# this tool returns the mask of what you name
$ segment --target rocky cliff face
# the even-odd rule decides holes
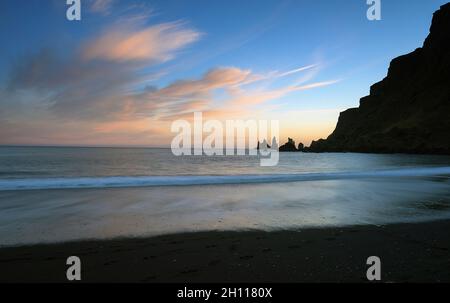
[[[380,82],[373,85],[370,90],[370,95],[361,99],[359,108],[353,108],[341,113],[335,131],[326,139],[313,142],[308,150],[314,152],[363,152],[386,153],[417,153],[450,154],[450,2],[439,9],[434,15],[429,35],[426,39],[422,48],[417,49],[411,53],[392,60],[387,77]]]

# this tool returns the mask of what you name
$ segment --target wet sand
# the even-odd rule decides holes
[[[66,258],[75,255],[82,259],[82,282],[288,282],[366,282],[366,261],[369,256],[378,256],[382,260],[382,282],[450,282],[450,220],[426,223],[402,224],[383,226],[358,226],[342,228],[305,229],[297,231],[262,232],[258,231],[238,232],[207,232],[169,235],[149,238],[121,239],[74,242],[56,244],[0,248],[0,282],[66,282]]]

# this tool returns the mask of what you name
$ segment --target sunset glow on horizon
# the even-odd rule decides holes
[[[264,119],[280,121],[280,141],[285,142],[289,136],[307,145],[313,140],[325,138],[333,131],[341,111],[359,105],[359,99],[368,93],[370,86],[384,77],[391,58],[412,51],[427,35],[432,13],[445,2],[437,0],[415,3],[404,1],[386,2],[382,22],[368,22],[365,14],[367,7],[365,1],[330,1],[326,3],[311,1],[242,1],[236,3],[211,1],[144,1],[82,0],[82,21],[72,22],[65,19],[66,1],[44,1],[28,0],[26,12],[13,2],[0,4],[0,11],[9,12],[0,18],[1,57],[0,62],[0,145],[95,145],[168,147],[173,137],[169,126],[176,119],[191,119],[194,112],[202,112],[204,119],[231,120]]]

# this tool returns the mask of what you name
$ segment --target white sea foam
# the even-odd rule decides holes
[[[422,167],[420,168],[412,168],[385,170],[375,170],[355,172],[310,173],[294,174],[272,174],[250,175],[222,175],[218,176],[210,175],[184,176],[137,176],[97,177],[75,178],[43,178],[35,179],[31,178],[23,179],[0,179],[0,190],[4,191],[19,190],[64,189],[91,188],[109,188],[132,187],[176,186],[210,185],[233,184],[246,184],[265,183],[288,182],[313,181],[326,180],[351,179],[372,178],[426,177],[431,176],[450,176],[450,167]]]

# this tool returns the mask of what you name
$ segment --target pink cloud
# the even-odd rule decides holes
[[[192,29],[186,28],[178,21],[173,23],[166,23],[154,25],[143,29],[137,30],[131,28],[115,27],[109,30],[99,37],[86,45],[83,51],[83,57],[88,60],[95,59],[117,62],[137,61],[154,62],[164,62],[173,59],[177,51],[199,39],[202,34]]]

